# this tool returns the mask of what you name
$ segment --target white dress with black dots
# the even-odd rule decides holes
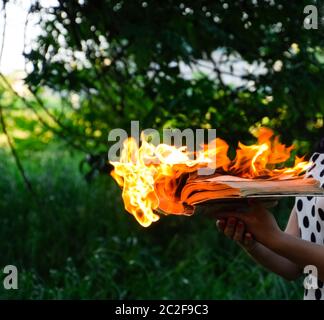
[[[323,245],[324,243],[324,197],[296,197],[295,207],[297,212],[298,222],[301,238],[311,242]],[[324,187],[324,153],[314,153],[311,159],[313,163],[312,167],[306,172],[306,177],[312,177],[317,180],[320,181],[321,187]],[[323,282],[319,280],[318,283],[318,289],[305,289],[304,298],[306,300],[324,300],[324,293]]]

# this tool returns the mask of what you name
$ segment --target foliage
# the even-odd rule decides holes
[[[106,155],[108,130],[118,127],[129,130],[130,120],[140,120],[142,128],[186,127],[199,128],[218,128],[218,134],[233,144],[239,139],[245,142],[250,139],[249,130],[252,126],[266,125],[275,129],[288,144],[295,140],[299,151],[306,152],[323,133],[324,93],[323,88],[323,31],[303,29],[304,5],[317,2],[303,0],[292,2],[282,0],[174,1],[59,0],[56,6],[41,6],[46,2],[35,0],[28,16],[38,17],[42,32],[33,44],[25,48],[27,75],[25,80],[31,91],[28,95],[17,95],[4,79],[0,78],[0,104],[13,145],[22,159],[26,175],[35,189],[36,199],[26,190],[8,150],[5,135],[0,133],[0,252],[0,265],[17,264],[20,274],[18,291],[0,290],[0,298],[157,298],[278,299],[299,298],[303,292],[301,282],[289,283],[255,265],[246,254],[229,241],[215,232],[214,222],[198,215],[189,219],[185,217],[164,217],[150,229],[142,229],[122,208],[119,189],[105,175],[89,183],[80,174],[79,165],[85,153]],[[282,201],[277,213],[279,220],[284,224],[292,204]],[[94,164],[102,163],[94,156]],[[94,176],[92,169],[87,176]]]
[[[0,183],[1,200],[0,205],[1,218],[0,233],[0,266],[11,264],[17,265],[19,272],[19,290],[5,290],[0,286],[0,298],[25,299],[70,299],[74,298],[91,299],[128,298],[164,299],[168,298],[179,299],[279,299],[300,298],[303,290],[301,282],[290,283],[261,269],[242,251],[233,243],[217,233],[214,222],[202,216],[186,217],[162,217],[160,222],[148,229],[144,229],[137,224],[132,216],[123,211],[118,188],[108,180],[101,178],[88,185],[80,174],[76,165],[78,160],[61,151],[34,153],[33,159],[27,162],[27,170],[32,173],[30,177],[42,201],[38,206],[26,191],[15,169],[12,159],[0,149],[1,156],[0,169],[2,176]],[[279,216],[282,222],[286,220],[288,211],[287,203],[282,203]]]
[[[26,59],[33,67],[26,80],[34,91],[46,86],[63,95],[69,113],[65,120],[66,127],[73,127],[72,131],[85,137],[91,148],[97,149],[106,144],[107,130],[118,127],[129,129],[130,120],[140,120],[143,128],[156,127],[216,127],[220,135],[233,142],[238,135],[244,139],[249,139],[248,128],[252,125],[269,125],[284,134],[284,138],[290,142],[294,139],[309,141],[308,149],[318,137],[323,126],[324,92],[319,84],[323,83],[323,32],[319,30],[307,30],[303,28],[304,8],[310,1],[291,2],[278,0],[264,1],[241,0],[221,1],[119,1],[113,0],[85,1],[59,1],[57,7],[43,8],[37,0],[30,12],[41,12],[40,24],[43,31],[30,51],[26,50]],[[77,94],[80,100],[76,110],[71,103],[71,94]],[[183,75],[183,66],[189,68],[191,76]],[[196,70],[202,64],[208,66],[209,70]]]

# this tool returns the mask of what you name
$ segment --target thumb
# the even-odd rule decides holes
[[[227,212],[223,212],[215,213],[214,217],[215,216],[218,219],[223,219],[231,217],[234,217],[239,219],[241,217],[241,213],[236,211],[229,211]]]
[[[257,199],[248,199],[248,204],[253,211],[256,210],[261,210],[266,208],[265,203],[264,203],[261,201]]]

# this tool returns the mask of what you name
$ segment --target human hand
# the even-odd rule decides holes
[[[266,246],[270,246],[273,240],[282,232],[279,227],[275,219],[271,213],[263,206],[261,202],[255,201],[249,201],[247,208],[238,209],[232,212],[216,212],[215,217],[220,220],[226,219],[235,218],[243,222],[245,226],[245,230],[253,236],[256,241],[261,243]],[[232,225],[227,232],[227,234],[231,235],[232,229]]]
[[[227,219],[226,218],[222,218],[216,221],[216,224],[220,232],[221,232],[226,236],[236,242],[247,251],[250,252],[255,248],[256,242],[253,238],[252,234],[250,232],[246,232],[246,228],[244,223],[240,220],[236,218],[232,217],[231,217]]]

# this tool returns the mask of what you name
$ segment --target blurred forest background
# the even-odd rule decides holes
[[[142,128],[217,128],[217,134],[235,147],[238,139],[246,143],[251,142],[251,128],[263,125],[273,128],[287,144],[294,143],[299,154],[310,154],[316,140],[323,136],[324,92],[324,31],[321,23],[318,30],[306,30],[303,26],[305,5],[316,4],[321,15],[321,1],[239,0],[201,1],[166,1],[58,0],[49,5],[44,1],[32,1],[26,13],[26,28],[31,19],[41,30],[34,39],[24,45],[25,70],[8,74],[0,73],[0,267],[15,264],[19,271],[19,290],[6,291],[0,287],[0,298],[89,298],[127,298],[285,299],[302,298],[302,282],[289,283],[257,266],[234,244],[216,233],[214,221],[202,217],[165,217],[148,229],[141,228],[123,208],[120,191],[110,177],[106,156],[109,145],[107,141],[108,131],[117,127],[130,130],[130,120],[139,120]],[[0,46],[0,64],[6,36],[7,8],[20,1],[2,0],[0,4],[1,41]],[[293,203],[293,199],[281,202],[275,213],[281,224],[285,223]]]

